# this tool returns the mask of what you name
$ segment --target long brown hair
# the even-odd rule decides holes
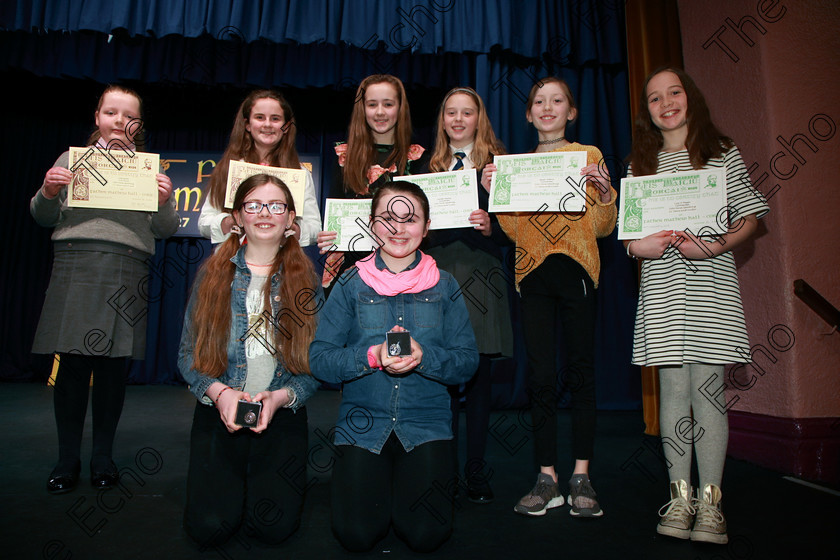
[[[367,171],[375,163],[374,142],[373,134],[366,121],[365,108],[365,95],[367,88],[375,84],[388,83],[395,88],[399,105],[397,120],[394,130],[394,148],[382,167],[388,168],[395,163],[399,174],[404,172],[408,161],[407,157],[411,139],[412,131],[409,107],[403,83],[394,76],[386,74],[378,74],[366,77],[360,84],[357,90],[348,131],[346,160],[343,171],[344,188],[356,194],[364,194],[368,188]]]
[[[129,128],[135,130],[133,140],[134,145],[137,151],[144,151],[145,147],[145,138],[143,132],[143,104],[142,99],[136,91],[128,87],[117,84],[109,84],[102,93],[97,103],[96,113],[100,112],[106,94],[113,92],[123,93],[134,96],[138,100],[140,112],[136,121],[134,119],[126,124],[126,135],[128,138],[129,132]],[[94,145],[101,137],[101,133],[97,127],[88,138],[87,145]]]
[[[229,342],[231,319],[231,294],[236,265],[230,260],[240,248],[239,236],[231,235],[204,264],[200,270],[191,317],[194,352],[193,369],[216,379],[223,374],[228,364],[227,346]],[[295,308],[298,295],[313,289],[317,282],[312,263],[304,253],[294,236],[289,236],[278,250],[268,276],[272,278],[282,269],[280,288],[280,307],[268,329],[273,347],[277,350],[275,357],[282,362],[287,370],[295,374],[310,374],[308,352],[316,330],[316,315]],[[255,188],[270,183],[277,186],[283,191],[288,205],[287,212],[295,212],[293,198],[287,186],[277,178],[264,174],[259,174],[244,180],[237,190],[234,202],[234,212],[241,209],[247,197]],[[270,279],[263,286],[263,310],[272,310]]]
[[[429,166],[431,171],[438,172],[448,170],[453,157],[449,145],[450,140],[444,128],[444,119],[446,103],[451,96],[457,94],[465,94],[472,98],[477,107],[477,124],[473,149],[470,158],[477,169],[481,169],[492,161],[493,155],[502,155],[506,153],[503,145],[497,138],[490,123],[484,103],[475,90],[467,87],[457,87],[448,92],[441,103],[437,123],[437,133],[435,147]]]
[[[222,157],[215,167],[210,179],[209,199],[216,208],[222,210],[224,206],[229,164],[231,160],[244,160],[250,163],[261,163],[250,132],[246,129],[254,104],[261,99],[274,99],[280,104],[285,121],[281,140],[269,153],[267,163],[272,166],[294,169],[300,168],[300,162],[296,146],[296,128],[292,107],[278,90],[255,90],[244,99],[236,112],[228,145]]]
[[[686,146],[693,169],[700,169],[712,158],[719,157],[735,144],[730,138],[721,133],[712,121],[705,98],[695,83],[683,70],[671,67],[661,67],[648,75],[641,90],[633,132],[633,143],[629,161],[632,166],[633,174],[638,176],[655,174],[658,166],[658,154],[664,144],[663,135],[651,119],[647,99],[647,86],[653,77],[663,72],[670,72],[676,75],[680,81],[686,94],[687,106],[686,118],[688,130]]]

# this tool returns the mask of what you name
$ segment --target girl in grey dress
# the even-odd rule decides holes
[[[47,482],[49,493],[66,493],[76,486],[81,467],[80,446],[87,406],[90,377],[93,371],[92,411],[93,421],[93,447],[90,465],[92,485],[101,490],[117,483],[119,473],[112,459],[113,440],[123,405],[128,358],[143,359],[145,351],[146,311],[150,257],[154,254],[156,238],[167,238],[177,230],[180,221],[174,206],[171,181],[162,173],[157,173],[158,207],[156,212],[70,207],[68,203],[68,185],[73,184],[73,196],[85,196],[85,180],[97,180],[84,164],[70,171],[69,152],[64,152],[47,172],[42,185],[30,202],[30,212],[39,225],[53,228],[54,261],[50,282],[32,349],[33,353],[58,354],[60,364],[55,383],[54,402],[59,444],[59,459]],[[144,149],[139,134],[142,128],[140,97],[132,90],[119,86],[110,86],[102,93],[95,115],[96,129],[88,141],[92,152],[132,155]]]

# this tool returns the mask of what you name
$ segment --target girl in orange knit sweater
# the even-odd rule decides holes
[[[522,320],[529,366],[529,392],[534,430],[536,458],[540,469],[536,486],[515,505],[515,511],[527,515],[544,515],[547,509],[563,505],[564,499],[559,487],[555,467],[557,452],[556,408],[562,391],[568,390],[571,395],[574,467],[569,486],[571,516],[600,517],[603,513],[588,477],[589,463],[593,452],[595,424],[595,384],[594,361],[595,305],[594,291],[598,283],[600,264],[596,239],[610,235],[616,222],[616,193],[603,166],[601,153],[596,147],[572,143],[565,139],[566,126],[577,118],[577,109],[567,82],[550,76],[531,87],[525,118],[537,129],[539,142],[535,152],[564,151],[586,151],[588,164],[580,170],[586,183],[587,203],[584,213],[548,212],[499,213],[498,220],[506,234],[517,246],[516,286],[522,297]],[[558,334],[556,327],[558,316],[561,321],[566,358],[565,366],[559,371],[561,386],[558,392],[557,354]],[[481,183],[489,190],[490,174],[496,170],[491,163],[485,169]]]

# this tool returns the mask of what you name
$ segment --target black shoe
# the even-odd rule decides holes
[[[494,501],[494,495],[490,486],[486,479],[480,476],[475,476],[467,479],[467,496],[470,501],[477,504],[488,504]]]
[[[119,472],[114,462],[110,460],[110,464],[103,470],[99,471],[94,470],[93,461],[91,463],[91,483],[94,488],[98,490],[103,490],[111,488],[117,484],[119,480]]]
[[[69,470],[57,467],[53,470],[49,476],[46,486],[48,493],[53,494],[61,494],[70,492],[77,486],[80,472],[80,462],[77,461],[75,466]]]
[[[463,483],[457,476],[450,480],[447,484],[448,489],[450,497],[453,501],[458,500],[462,497],[461,487]]]

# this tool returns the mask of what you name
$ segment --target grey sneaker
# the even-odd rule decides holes
[[[558,485],[549,474],[539,473],[535,487],[529,493],[522,497],[514,509],[515,512],[526,515],[541,516],[545,514],[547,509],[558,507],[564,505],[564,497],[560,495]]]
[[[691,532],[692,524],[694,520],[695,510],[692,504],[691,488],[685,480],[670,481],[670,490],[671,500],[660,508],[659,514],[661,518],[657,527],[657,533],[664,535],[682,539],[688,539]]]
[[[720,488],[712,484],[706,484],[702,490],[698,489],[698,497],[692,500],[692,504],[696,510],[696,516],[693,528],[690,533],[691,540],[696,541],[720,544],[726,544],[728,541],[726,521],[720,510],[720,505],[722,494]]]
[[[570,493],[568,497],[568,502],[571,507],[570,514],[575,517],[601,517],[604,513],[596,499],[596,495],[587,474],[574,474],[569,482],[570,489]]]

